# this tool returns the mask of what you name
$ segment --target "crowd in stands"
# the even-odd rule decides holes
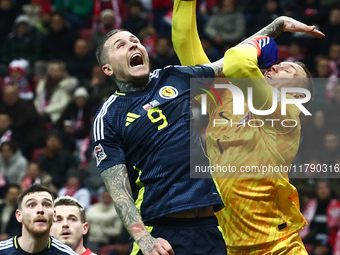
[[[180,64],[171,43],[172,0],[0,0],[0,197],[4,202],[0,206],[0,239],[4,240],[13,235],[17,229],[13,212],[16,207],[15,198],[21,189],[35,183],[40,183],[50,188],[56,195],[70,195],[78,199],[87,210],[90,229],[87,242],[93,251],[108,254],[125,254],[126,233],[115,211],[109,196],[97,171],[95,158],[92,150],[91,123],[100,104],[117,89],[115,82],[103,73],[95,58],[95,49],[109,30],[123,28],[137,35],[149,53],[151,69]],[[277,39],[280,61],[301,61],[305,63],[314,77],[316,96],[309,108],[313,116],[301,116],[302,130],[299,152],[293,164],[303,167],[303,176],[292,175],[291,181],[297,188],[300,195],[301,209],[310,225],[300,233],[311,254],[340,254],[340,78],[340,5],[338,0],[197,0],[197,26],[204,49],[211,62],[223,57],[224,51],[240,42],[282,15],[289,16],[316,27],[327,35],[321,41],[303,33],[282,33]],[[327,171],[338,169],[337,175],[327,175],[316,168],[307,170],[305,164],[319,166],[327,165]],[[199,127],[204,139],[204,126]]]

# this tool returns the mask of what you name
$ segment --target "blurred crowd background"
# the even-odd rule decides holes
[[[124,28],[137,35],[149,53],[152,70],[180,63],[171,44],[172,0],[0,0],[0,198],[3,202],[0,206],[0,241],[20,232],[21,226],[15,221],[16,198],[21,190],[33,183],[40,183],[50,188],[57,196],[68,195],[77,198],[86,209],[90,230],[86,238],[86,247],[102,255],[128,254],[129,236],[115,212],[111,199],[98,173],[91,138],[91,122],[100,104],[117,89],[114,81],[104,75],[95,58],[96,47],[107,32],[116,28]],[[303,178],[292,175],[291,181],[299,190],[301,209],[310,225],[300,233],[310,254],[340,254],[340,178],[340,174],[329,176],[316,167],[325,164],[335,167],[340,165],[340,4],[339,0],[197,0],[197,26],[204,49],[210,60],[215,61],[223,57],[224,51],[240,42],[282,15],[289,16],[320,29],[327,36],[320,40],[301,33],[282,33],[276,40],[279,46],[280,61],[301,61],[305,63],[315,78],[316,98],[309,108],[313,116],[301,116],[302,132],[299,152],[293,164],[303,167]],[[204,126],[199,126],[204,141]],[[307,168],[305,164],[313,165],[315,170]]]

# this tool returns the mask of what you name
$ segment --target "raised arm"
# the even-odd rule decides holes
[[[172,31],[172,37],[174,48],[180,60],[182,65],[191,65],[205,64],[210,62],[203,49],[198,35],[196,23],[196,0],[175,0],[174,5]],[[252,36],[246,39],[247,40],[259,35],[268,36],[275,38],[283,31],[290,32],[303,32],[321,38],[325,35],[314,28],[316,26],[308,26],[289,17],[281,16]],[[211,64],[214,69],[217,76],[221,74],[221,66],[223,66],[223,60],[219,60]]]
[[[196,0],[175,0],[174,3],[172,25],[172,39],[174,48],[177,54],[182,65],[192,66],[202,64],[210,63],[210,62],[204,51],[199,38],[197,30],[196,21]]]
[[[113,200],[117,213],[123,222],[126,228],[139,246],[144,255],[159,254],[167,254],[172,255],[174,254],[170,245],[166,240],[159,238],[154,238],[147,230],[142,220],[140,213],[137,208],[132,197],[132,192],[128,177],[127,169],[125,164],[120,164],[107,169],[100,174]]]

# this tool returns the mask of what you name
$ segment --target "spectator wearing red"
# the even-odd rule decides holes
[[[29,66],[29,62],[27,60],[21,59],[19,60],[13,60],[9,65],[8,73],[9,75],[5,77],[3,83],[3,87],[5,87],[9,85],[17,86],[19,91],[19,97],[24,100],[32,100],[34,96],[34,94],[30,83],[27,77],[26,76],[26,70],[27,70]]]
[[[340,201],[333,196],[331,187],[329,179],[320,179],[317,183],[316,191],[318,196],[309,200],[303,212],[303,214],[308,224],[303,230],[299,231],[299,233],[304,243],[307,244],[323,243],[325,244],[334,242],[334,236],[330,235],[338,226],[339,222],[340,210]]]

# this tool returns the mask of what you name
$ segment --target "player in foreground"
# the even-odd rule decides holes
[[[90,251],[92,250],[84,248],[83,236],[86,235],[89,229],[88,223],[86,221],[86,216],[85,211],[81,204],[74,198],[69,196],[63,196],[57,198],[54,202],[54,206],[56,213],[56,220],[53,224],[51,228],[51,234],[54,238],[71,247],[77,254],[82,255],[97,255],[94,253]]]
[[[113,30],[107,34],[97,50],[97,58],[105,74],[112,77],[117,83],[119,90],[105,101],[98,111],[93,123],[93,133],[94,149],[100,174],[103,179],[115,205],[118,214],[135,241],[131,254],[186,254],[225,254],[226,248],[214,212],[220,210],[223,205],[212,178],[200,179],[190,178],[190,137],[194,144],[191,149],[195,150],[204,164],[208,164],[198,134],[194,131],[190,108],[190,77],[214,77],[222,73],[222,61],[205,66],[189,67],[169,67],[149,73],[149,58],[145,48],[134,34],[121,30]],[[190,126],[194,132],[190,135]]]
[[[25,255],[29,254],[64,255],[77,255],[70,247],[49,236],[51,226],[55,217],[53,203],[53,196],[51,192],[39,185],[35,184],[25,189],[18,197],[18,208],[16,212],[16,217],[18,222],[22,223],[22,234],[11,238],[5,241],[0,242],[0,254],[5,255],[20,254]]]
[[[305,226],[306,222],[299,210],[299,202],[296,188],[289,183],[287,173],[268,173],[257,179],[259,175],[237,173],[235,174],[219,174],[213,175],[220,189],[222,198],[225,203],[226,207],[216,214],[223,232],[229,254],[307,254],[303,244],[297,232]],[[207,108],[210,114],[210,120],[206,133],[208,155],[211,160],[211,165],[234,166],[239,170],[241,166],[289,166],[295,157],[299,144],[300,133],[299,108],[291,104],[287,106],[287,116],[281,116],[281,101],[278,102],[278,107],[272,114],[264,116],[257,115],[249,111],[248,105],[244,101],[245,115],[232,114],[234,101],[229,89],[219,89],[218,93],[222,100],[222,105],[216,105],[209,99]],[[273,98],[273,88],[280,90],[284,87],[303,87],[313,96],[314,92],[313,84],[308,71],[302,63],[285,62],[271,66],[277,59],[277,47],[273,39],[264,36],[276,37],[281,31],[300,32],[305,32],[321,38],[325,36],[312,26],[308,26],[292,19],[285,17],[280,17],[243,43],[228,50],[225,55],[223,70],[224,75],[247,96],[247,87],[251,87],[253,91],[253,104],[255,109],[267,110],[272,106]],[[196,28],[195,12],[196,2],[175,0],[173,19],[173,43],[182,65],[190,65],[203,64],[208,62],[199,40]],[[292,119],[299,124],[294,127],[283,127],[280,122],[285,119]],[[286,96],[290,99],[297,98],[304,98],[305,94],[296,92]],[[230,120],[228,124],[214,126],[214,119]],[[260,127],[250,127],[247,122],[252,119],[257,119],[251,125]],[[280,121],[269,122],[265,122],[266,119],[275,119]],[[269,70],[263,75],[260,68]],[[250,78],[245,80],[237,78]],[[235,125],[230,125],[231,120]]]

